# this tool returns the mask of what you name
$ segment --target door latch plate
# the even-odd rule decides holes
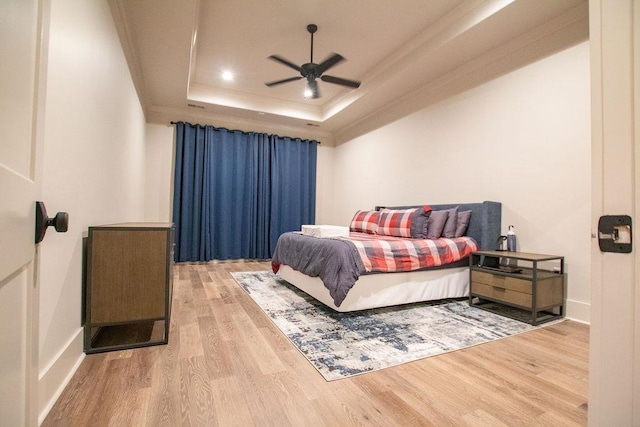
[[[626,253],[631,253],[632,249],[632,220],[630,216],[626,215],[607,215],[599,217],[598,226],[598,241],[601,252]]]

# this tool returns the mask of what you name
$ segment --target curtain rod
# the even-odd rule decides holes
[[[216,127],[212,125],[206,125],[194,124],[196,125],[186,122],[181,122],[187,124],[188,124],[192,126],[211,126],[215,129],[226,130],[230,132],[240,132],[243,134],[247,135],[251,133],[261,133],[263,132],[248,131],[244,131],[239,129],[235,129],[231,130],[227,128],[223,127]],[[283,136],[272,134],[265,133],[265,134],[270,135],[274,135],[281,138],[298,139],[304,139],[299,137]],[[176,122],[172,121],[171,120],[170,125],[174,125],[180,122]],[[322,141],[314,140],[316,139],[312,140],[316,142],[320,145]]]

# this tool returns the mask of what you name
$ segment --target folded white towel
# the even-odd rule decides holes
[[[344,226],[322,225],[302,225],[302,234],[321,238],[340,237],[349,237],[349,228]]]

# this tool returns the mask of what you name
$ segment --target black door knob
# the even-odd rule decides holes
[[[49,226],[53,226],[57,232],[66,232],[68,229],[68,220],[69,216],[67,212],[59,212],[52,218],[48,217],[44,202],[38,201],[36,203],[36,218],[35,241],[36,244],[41,242],[44,238],[46,231]]]

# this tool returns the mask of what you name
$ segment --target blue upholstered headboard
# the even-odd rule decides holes
[[[498,239],[501,234],[501,203],[490,201],[475,203],[465,203],[430,205],[433,210],[443,210],[453,208],[459,205],[459,211],[471,210],[472,212],[468,229],[466,235],[474,238],[479,245],[479,250],[494,250]],[[387,208],[392,209],[422,208],[423,205],[416,205],[412,206],[386,206]],[[379,205],[376,209],[381,209]]]

